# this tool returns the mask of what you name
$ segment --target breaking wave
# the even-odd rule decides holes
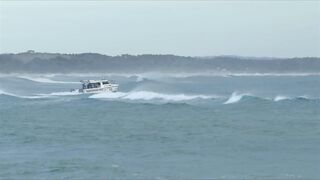
[[[150,91],[132,91],[128,92],[117,92],[113,93],[107,92],[100,93],[87,95],[82,97],[93,99],[116,100],[138,101],[163,102],[181,102],[185,101],[200,102],[192,100],[201,100],[201,102],[208,102],[221,103],[226,105],[238,103],[244,100],[249,102],[253,100],[258,101],[280,102],[285,101],[316,101],[318,102],[320,98],[318,97],[299,96],[293,97],[283,95],[279,95],[272,97],[256,96],[248,93],[244,93],[234,92],[229,96],[209,95],[203,95],[199,94],[195,95],[189,94],[176,94],[162,93]],[[39,94],[21,95],[3,90],[0,89],[0,95],[10,96],[13,97],[26,99],[57,98],[64,98],[67,96],[72,96],[83,95],[83,93],[75,92],[61,91],[63,92],[53,92],[45,94]]]
[[[156,72],[134,73],[83,73],[85,74],[80,73],[76,73],[64,74],[65,75],[76,77],[90,77],[88,76],[97,77],[112,76],[127,77],[125,78],[133,77],[137,77],[137,81],[139,81],[144,78],[157,79],[172,77],[175,78],[183,78],[203,76],[214,77],[222,77],[243,76],[250,76],[254,77],[265,76],[294,76],[292,77],[299,76],[320,76],[320,73],[298,73],[300,72],[294,73],[253,73],[245,72],[241,73],[229,72],[225,71],[227,72],[187,72],[173,73],[168,72],[166,73],[160,72]]]
[[[232,93],[232,94],[228,99],[228,100],[223,103],[225,104],[231,104],[239,102],[244,96],[248,96],[250,94],[240,94],[236,92]]]
[[[13,95],[10,93],[8,93],[0,89],[0,95]]]
[[[54,92],[46,94],[42,94],[28,95],[20,95],[12,93],[10,93],[6,91],[0,89],[0,95],[4,95],[14,97],[26,99],[33,99],[48,98],[58,96],[66,96],[79,95],[82,93],[74,92]]]
[[[54,92],[47,94],[39,94],[39,96],[68,96],[75,95],[79,95],[82,93],[76,92],[71,92],[65,91],[63,92]]]
[[[145,77],[141,76],[137,76],[136,78],[136,82],[141,82],[146,79]]]
[[[20,78],[25,79],[36,82],[43,83],[48,83],[63,84],[78,84],[81,82],[77,82],[63,81],[56,81],[48,78],[42,77],[38,77],[22,76],[17,76]]]
[[[19,95],[11,93],[6,92],[2,90],[0,90],[0,95],[4,95],[9,96],[20,98],[29,99],[33,99],[40,98],[42,97],[36,96],[29,96]]]
[[[285,100],[292,99],[286,96],[278,95],[280,96],[276,96],[274,99],[275,103],[276,102]]]
[[[296,101],[294,100],[300,101],[298,100],[309,101],[318,101],[319,99],[320,98],[304,96],[290,97],[282,95],[278,95],[273,98],[260,96],[256,96],[248,93],[240,94],[236,92],[235,92],[222,104],[232,104],[236,103],[241,102],[244,98],[248,100],[258,99],[260,100],[278,102],[287,100]]]
[[[197,99],[210,99],[217,98],[213,96],[200,95],[196,95],[176,94],[165,94],[149,91],[136,91],[134,92],[130,92],[124,93],[126,92],[106,93],[102,93],[96,94],[89,96],[89,98],[104,99],[116,99],[135,100],[146,100],[146,101],[150,100],[154,100],[173,101],[185,101]]]

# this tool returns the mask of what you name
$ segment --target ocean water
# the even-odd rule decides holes
[[[138,75],[110,74],[75,74],[71,75],[0,75],[0,179],[289,179],[320,179],[320,75],[240,75],[225,76],[219,75],[185,75],[146,74]],[[80,79],[98,79],[102,77],[114,80],[121,85],[118,93],[84,94],[70,93],[70,88],[80,88]]]

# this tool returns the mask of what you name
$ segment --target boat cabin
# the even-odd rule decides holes
[[[118,84],[116,84],[108,80],[104,80],[105,79],[101,80],[83,80],[81,81],[82,85],[82,89],[77,90],[80,92],[89,93],[95,93],[108,91],[111,92],[117,92],[118,88]]]
[[[100,88],[105,86],[106,85],[112,84],[107,80],[103,80],[99,81],[95,80],[84,80],[86,81],[81,81],[82,83],[82,89],[87,89]]]

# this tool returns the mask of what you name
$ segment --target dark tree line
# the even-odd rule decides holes
[[[224,71],[238,73],[320,73],[320,58],[313,57],[295,58],[252,58],[225,56],[207,57],[189,57],[170,55],[153,55],[149,54],[133,56],[133,55],[110,56],[93,53],[73,54],[41,53],[33,53],[5,54],[0,54],[0,73],[84,73],[88,72],[92,73],[97,72],[123,72],[134,73],[155,71],[168,72],[217,72]]]

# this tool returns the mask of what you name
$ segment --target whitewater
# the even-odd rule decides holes
[[[167,74],[155,73],[133,74],[105,74],[0,74],[0,179],[165,179],[316,179],[320,177],[319,169],[320,135],[320,74],[214,74],[207,73],[199,74]],[[80,79],[113,79],[120,85],[119,92],[111,93],[85,94],[70,92],[70,89],[81,87]]]

